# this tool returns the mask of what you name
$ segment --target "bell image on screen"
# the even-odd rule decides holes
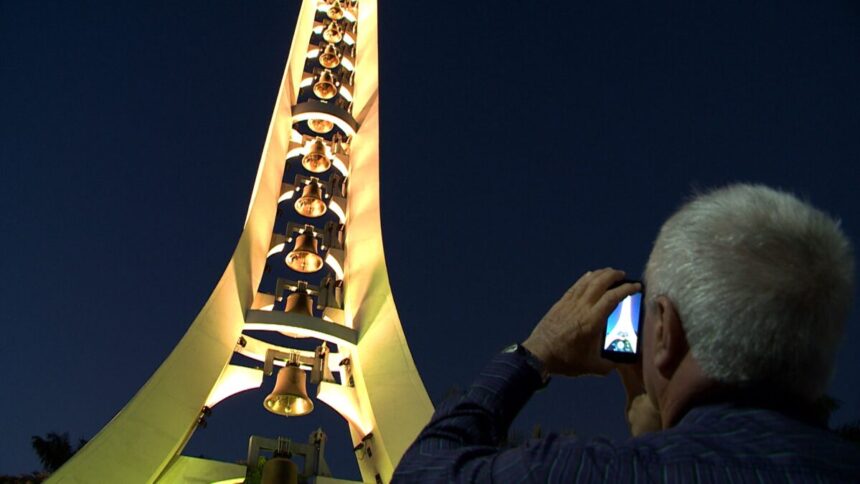
[[[606,333],[603,346],[604,351],[635,354],[637,349],[638,339],[640,306],[642,294],[636,293],[625,298],[615,309],[607,320]]]

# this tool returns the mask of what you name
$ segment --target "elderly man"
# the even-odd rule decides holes
[[[614,364],[599,357],[604,321],[623,298],[641,288],[637,282],[615,286],[625,273],[608,268],[586,273],[554,305],[524,342],[497,355],[464,395],[441,406],[399,463],[394,482],[860,482],[860,448],[828,431],[813,403],[823,394],[832,373],[834,358],[851,304],[854,269],[852,247],[833,219],[789,194],[762,186],[734,185],[698,196],[684,205],[661,228],[645,270],[645,314],[642,332],[643,351],[640,365]],[[635,437],[623,443],[550,435],[509,450],[498,448],[513,418],[536,390],[545,385],[550,374],[573,376],[607,373],[617,367],[628,393],[628,418]]]

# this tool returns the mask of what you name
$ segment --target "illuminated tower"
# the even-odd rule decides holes
[[[166,482],[243,482],[246,467],[180,455],[199,423],[218,402],[240,391],[259,389],[266,374],[278,378],[272,395],[260,395],[261,411],[297,415],[307,412],[312,405],[327,404],[337,410],[349,427],[364,482],[388,482],[402,454],[429,418],[433,410],[408,349],[392,297],[382,247],[379,205],[379,102],[376,0],[304,0],[257,174],[242,235],[228,265],[208,300],[174,350],[126,406],[72,459],[51,477],[51,482],[87,483]],[[269,331],[316,343],[316,351],[301,351],[248,336],[244,331]],[[261,362],[264,369],[229,364],[235,352]],[[278,447],[269,440],[255,437],[251,443],[255,450]],[[316,391],[305,397],[302,382],[308,380]],[[318,476],[315,482],[344,482]],[[260,285],[265,279],[275,281],[268,288]],[[263,276],[268,264],[276,274]]]

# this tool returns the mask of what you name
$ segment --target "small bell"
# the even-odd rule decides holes
[[[302,191],[302,196],[295,202],[294,207],[297,212],[305,217],[316,218],[321,216],[326,213],[327,208],[326,203],[322,197],[322,190],[319,184],[314,177],[311,182],[306,185]]]
[[[302,159],[302,166],[307,170],[314,173],[321,173],[327,171],[331,166],[331,162],[326,153],[326,148],[322,138],[318,137],[309,143],[307,153]]]
[[[314,94],[321,99],[326,100],[334,98],[337,94],[338,90],[334,76],[329,69],[324,69],[320,74],[319,78],[313,87]]]
[[[273,413],[285,416],[299,416],[308,414],[313,410],[314,406],[307,393],[305,372],[294,362],[290,362],[278,372],[275,386],[270,394],[264,399],[264,408]]]
[[[337,67],[340,64],[341,58],[340,52],[337,49],[333,44],[329,43],[325,48],[319,55],[319,61],[322,66],[329,69]]]
[[[308,127],[313,131],[320,134],[324,134],[329,132],[333,129],[334,125],[333,121],[318,118],[308,119]]]
[[[322,31],[323,39],[327,42],[332,43],[336,43],[340,42],[343,38],[343,31],[340,26],[336,21],[331,21],[326,28]]]
[[[327,11],[327,15],[330,19],[335,20],[341,20],[344,16],[344,11],[341,6],[339,1],[335,0],[331,5]]]
[[[267,460],[263,467],[261,479],[261,484],[298,484],[298,468],[296,464],[286,457],[275,454],[272,458]]]
[[[318,241],[311,231],[306,231],[298,236],[293,250],[288,253],[285,260],[288,267],[293,270],[304,273],[312,273],[321,269],[323,265],[323,260],[318,253]]]

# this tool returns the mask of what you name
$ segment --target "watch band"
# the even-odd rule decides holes
[[[544,367],[544,363],[521,344],[515,343],[505,348],[501,353],[515,353],[523,357],[528,365],[534,369],[540,376],[542,384],[542,388],[546,386],[550,380],[550,376]]]

